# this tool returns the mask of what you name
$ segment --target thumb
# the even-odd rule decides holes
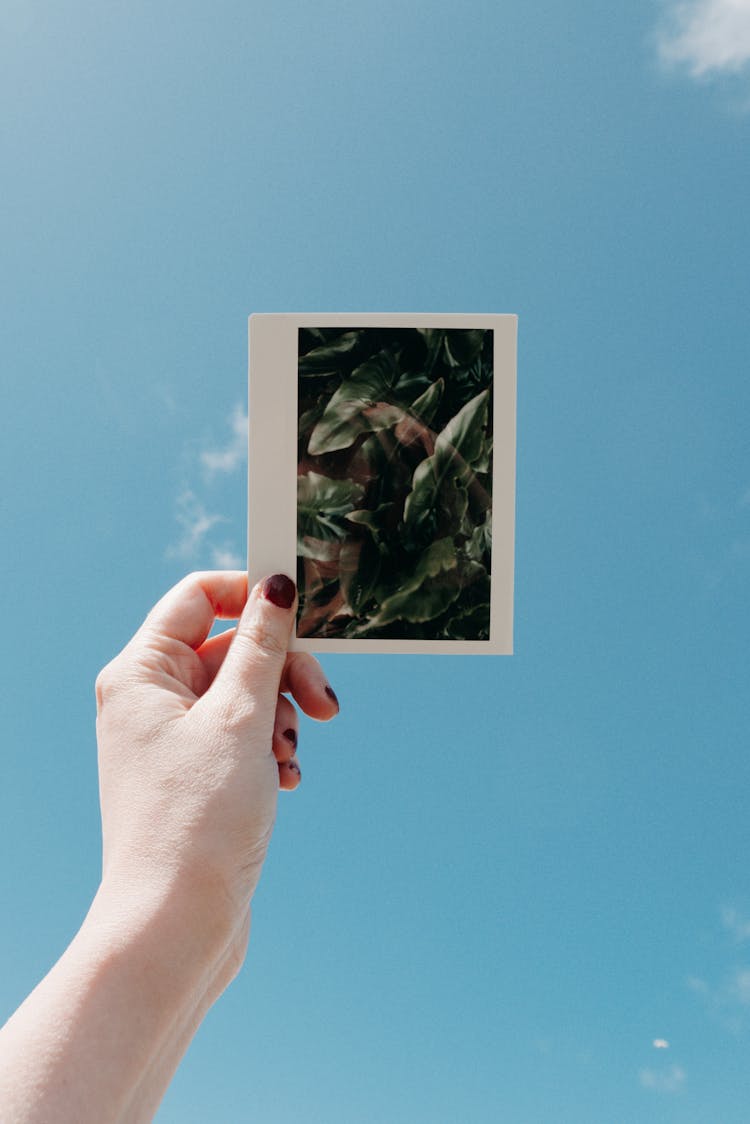
[[[296,585],[287,575],[276,574],[258,583],[250,593],[228,651],[209,692],[230,707],[232,713],[252,712],[256,714],[264,708],[273,719],[297,604]]]

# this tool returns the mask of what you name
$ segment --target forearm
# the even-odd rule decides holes
[[[0,1103],[5,1117],[17,1124],[76,1124],[150,1121],[181,1058],[204,1015],[238,969],[247,934],[246,927],[232,932],[225,922],[202,912],[198,919],[188,899],[165,887],[140,897],[136,905],[124,904],[120,895],[103,886],[77,936],[55,966],[0,1032]]]

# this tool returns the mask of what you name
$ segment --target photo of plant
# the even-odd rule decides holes
[[[298,465],[297,540],[299,601],[297,636],[304,637],[374,639],[489,640],[490,620],[492,468],[493,333],[491,329],[301,328],[298,335]]]

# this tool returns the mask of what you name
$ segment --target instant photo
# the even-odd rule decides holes
[[[317,651],[510,652],[512,648],[513,510],[515,443],[515,316],[294,316],[255,315],[250,322],[250,489],[249,551],[251,579],[276,569],[295,575],[300,598],[292,647]]]

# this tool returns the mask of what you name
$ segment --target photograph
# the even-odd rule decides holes
[[[248,546],[251,578],[271,566],[296,577],[298,604],[291,648],[313,652],[511,655],[513,647],[516,379],[517,316],[510,313],[253,313],[249,319]]]
[[[379,328],[309,328],[299,329],[298,362],[298,469],[297,530],[298,636],[442,640],[489,640],[492,542],[493,370],[493,333],[491,329]]]

